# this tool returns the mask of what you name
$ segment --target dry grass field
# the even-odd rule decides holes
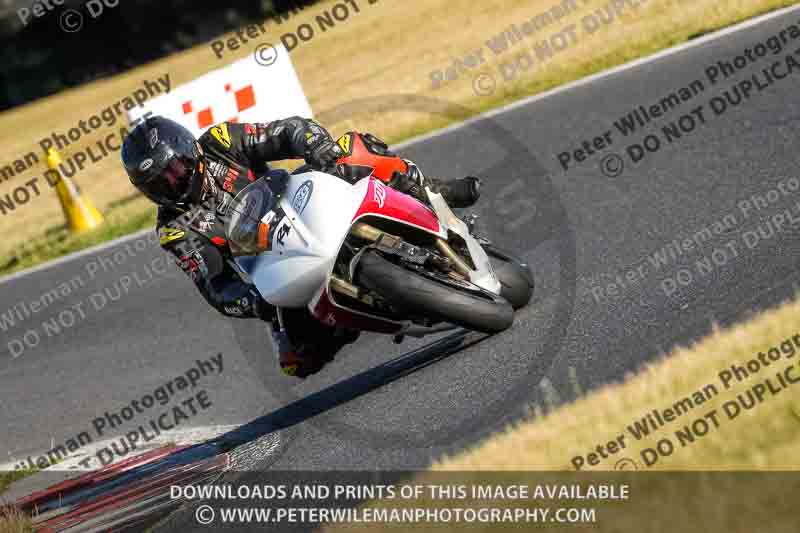
[[[0,520],[0,533],[29,533],[33,531],[33,526],[30,518],[22,513],[12,508],[8,510],[8,514],[3,516]]]
[[[575,457],[583,456],[581,471],[614,470],[617,461],[624,457],[633,459],[641,470],[800,470],[800,383],[791,383],[800,380],[800,299],[755,317],[750,321],[726,330],[718,330],[693,346],[679,349],[643,369],[622,384],[608,386],[532,422],[523,423],[461,455],[441,461],[433,470],[573,470]],[[687,411],[677,410],[678,416],[639,440],[633,437],[627,427],[656,409],[662,413],[712,383],[718,391]],[[622,434],[627,447],[590,467],[587,455],[599,444],[605,446]],[[648,466],[642,455],[642,449],[652,448],[664,437],[670,438],[675,446],[673,453]],[[701,436],[706,424],[697,424],[694,442],[674,434],[702,417],[707,421],[709,431]],[[732,365],[748,369],[748,362],[758,358],[761,351],[768,364],[737,375],[731,370]],[[775,361],[766,355],[773,346],[783,351]],[[723,405],[743,400],[748,408]],[[716,411],[717,422],[705,414]],[[652,453],[644,452],[647,461],[653,461]]]
[[[520,423],[458,455],[440,460],[430,471],[407,481],[417,485],[456,483],[469,486],[492,484],[633,483],[630,502],[571,502],[567,505],[597,506],[597,524],[592,524],[591,531],[701,532],[720,531],[748,533],[756,531],[797,532],[796,502],[791,496],[800,487],[798,451],[800,442],[800,301],[796,300],[760,315],[744,324],[716,332],[692,346],[678,349],[619,384],[610,385],[534,419]],[[553,506],[559,502],[534,500],[520,501],[449,500],[445,498],[404,503],[400,499],[369,502],[368,507],[383,508],[512,507]],[[637,440],[629,427],[657,409],[663,416],[678,403],[711,385],[716,385],[716,393]],[[508,524],[478,524],[469,531],[506,531]],[[643,452],[667,438],[675,449],[661,444],[662,455],[654,462],[654,452]],[[578,457],[582,458],[581,472],[606,472],[602,475],[574,475]],[[443,530],[442,525],[415,524],[414,530]],[[365,530],[368,525],[338,526],[331,530]],[[586,531],[577,525],[558,524],[558,530]],[[736,377],[732,364],[750,370]],[[613,449],[608,443],[619,443],[620,434],[626,447]],[[589,453],[596,453],[594,466],[589,465]],[[723,476],[720,471],[748,471]],[[675,472],[695,471],[694,477]],[[772,471],[773,478],[763,478],[765,471]],[[759,360],[759,370],[749,361]],[[605,458],[596,449],[601,445]]]
[[[687,40],[694,36],[794,2],[786,0],[589,0],[488,0],[478,3],[468,0],[413,0],[409,2],[359,0],[359,12],[290,52],[315,115],[361,97],[399,94],[426,95],[467,106],[476,113],[564,83]],[[252,52],[259,42],[277,42],[282,34],[335,5],[331,1],[305,9],[280,25],[271,20],[266,24],[267,34],[218,60],[206,44],[152,63],[113,78],[97,81],[0,114],[0,166],[5,166],[33,151],[43,160],[37,144],[54,131],[63,132],[136,90],[145,79],[153,80],[169,72],[173,87]],[[0,218],[0,231],[4,236],[0,249],[0,270],[14,270],[51,257],[54,241],[63,252],[137,228],[126,221],[137,216],[138,226],[150,224],[152,209],[142,197],[136,197],[120,167],[117,152],[108,157],[77,174],[76,181],[102,212],[113,212],[111,223],[123,225],[106,231],[98,237],[66,238],[56,230],[63,220],[54,190],[44,186],[42,195]],[[445,118],[381,109],[329,125],[336,134],[355,126],[394,141],[465,117]],[[499,65],[528,49],[535,40],[547,39],[573,24],[577,25],[569,46],[504,83],[498,72]],[[557,6],[567,7],[565,16],[555,19],[523,42],[496,57],[485,42],[513,24],[521,25]],[[484,64],[434,89],[431,72],[444,69],[480,48],[484,51]],[[582,24],[582,19],[615,2],[619,9],[611,23],[590,33]],[[46,170],[42,163],[0,184],[0,197]],[[473,81],[478,72],[492,73],[500,81],[492,95],[480,96],[473,89]],[[64,157],[95,143],[117,129],[116,125],[87,135],[64,151]],[[23,261],[9,262],[9,258],[27,254]]]

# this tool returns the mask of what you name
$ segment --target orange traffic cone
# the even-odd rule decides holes
[[[71,179],[61,176],[57,166],[61,163],[61,156],[55,149],[51,148],[47,151],[47,166],[58,175],[59,179],[55,186],[68,226],[72,232],[81,232],[94,229],[104,222],[102,215],[87,198],[83,197],[79,188]]]

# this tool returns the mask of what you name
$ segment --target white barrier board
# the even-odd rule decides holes
[[[181,123],[198,137],[211,126],[225,121],[246,122],[265,122],[297,115],[307,118],[312,116],[311,109],[292,64],[289,54],[282,45],[277,45],[275,61],[268,66],[260,65],[253,54],[219,69],[208,73],[188,83],[177,87],[169,93],[145,102],[143,106],[128,110],[128,118],[132,124],[139,119],[150,114],[163,116]]]

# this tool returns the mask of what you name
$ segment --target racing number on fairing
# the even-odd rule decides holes
[[[282,247],[284,246],[284,240],[291,230],[291,226],[288,222],[281,226],[277,233],[277,239],[278,244]]]

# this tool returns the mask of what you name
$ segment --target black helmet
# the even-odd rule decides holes
[[[191,132],[176,122],[160,116],[148,118],[137,126],[125,138],[121,152],[121,158],[132,184],[150,199],[160,205],[171,207],[181,207],[186,205],[192,194],[202,183],[201,179],[203,168],[202,150]]]

